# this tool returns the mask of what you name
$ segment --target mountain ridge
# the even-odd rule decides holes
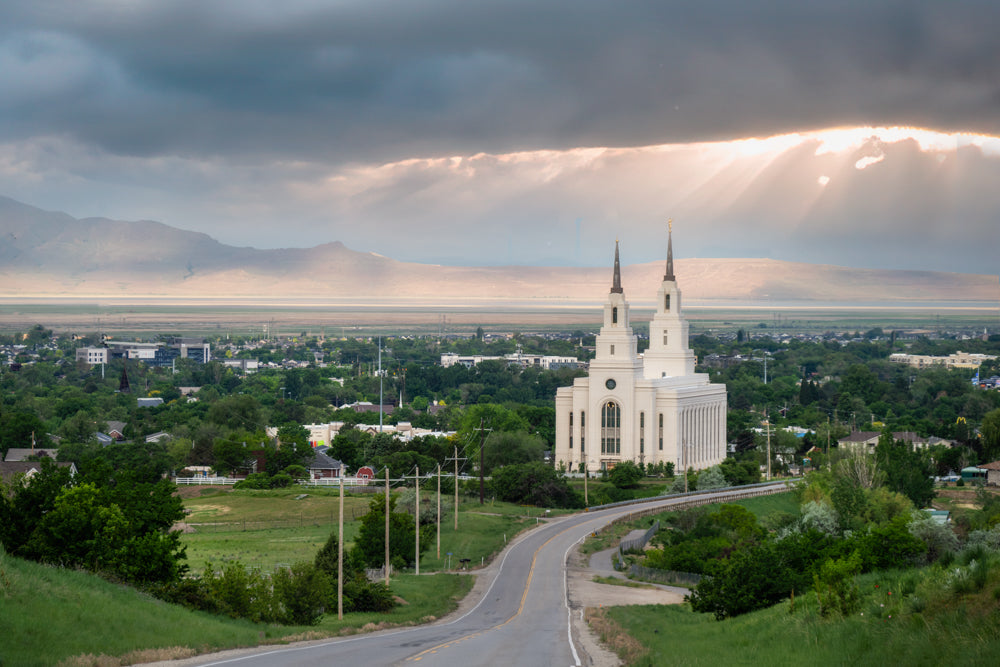
[[[213,300],[259,298],[340,298],[472,300],[489,299],[504,301],[558,300],[585,303],[600,301],[611,283],[611,266],[582,268],[513,266],[467,267],[403,262],[371,252],[354,251],[337,240],[308,248],[259,249],[226,245],[201,232],[182,230],[151,220],[128,222],[93,217],[77,219],[60,212],[42,210],[0,195],[0,298],[182,298],[196,295]],[[683,258],[675,259],[675,272],[686,300],[707,303],[797,302],[930,303],[1000,303],[1000,281],[996,275],[881,269],[862,269],[761,258]],[[662,276],[664,261],[622,266],[623,282],[630,300],[640,305],[653,299]]]

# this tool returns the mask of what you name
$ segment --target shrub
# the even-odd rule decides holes
[[[820,572],[814,576],[814,587],[820,606],[820,612],[822,616],[827,616],[834,612],[846,617],[857,610],[860,604],[860,594],[855,579],[861,568],[861,559],[856,551],[849,558],[833,559],[827,559],[820,568]]]
[[[925,512],[915,511],[913,515],[914,517],[909,526],[910,532],[927,546],[926,558],[932,562],[938,560],[947,553],[954,553],[958,548],[958,539],[950,527],[945,524],[937,522]]]
[[[315,625],[321,620],[332,591],[329,577],[312,563],[306,562],[298,562],[288,569],[281,568],[275,572],[273,578],[274,595],[283,607],[282,622],[299,625]]]

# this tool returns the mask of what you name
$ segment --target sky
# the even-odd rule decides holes
[[[607,264],[620,238],[624,263],[654,261],[664,255],[666,220],[673,219],[677,257],[758,257],[843,265],[995,274],[1000,234],[1000,13],[993,0],[918,1],[704,0],[541,1],[215,0],[5,0],[0,6],[0,194],[48,210],[126,220],[152,219],[242,247],[306,247],[334,241],[401,260],[444,264],[597,266]]]

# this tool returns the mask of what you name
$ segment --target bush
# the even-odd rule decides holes
[[[312,563],[300,562],[287,569],[281,568],[275,572],[273,578],[273,587],[275,596],[282,606],[282,622],[299,625],[315,625],[321,620],[332,591],[329,576]]]
[[[365,575],[364,564],[358,560],[359,552],[354,551],[344,554],[343,610],[347,612],[383,612],[391,610],[396,604],[394,596],[389,588],[382,582],[370,582]],[[329,599],[329,607],[334,609],[337,605],[336,595],[338,568],[338,535],[334,532],[316,555],[314,564],[316,568],[327,575],[331,584]]]
[[[237,482],[233,486],[234,489],[251,489],[258,490],[271,488],[270,477],[267,473],[250,473],[246,478]]]
[[[861,568],[861,558],[856,552],[847,558],[837,559],[827,559],[820,568],[820,572],[814,576],[814,587],[820,606],[820,612],[822,616],[828,616],[833,612],[837,612],[845,617],[856,611],[860,605],[860,594],[855,579]]]
[[[909,526],[910,532],[927,546],[926,556],[928,561],[933,562],[941,559],[944,555],[956,552],[958,548],[958,539],[949,526],[938,522],[924,512],[914,511],[914,517]]]

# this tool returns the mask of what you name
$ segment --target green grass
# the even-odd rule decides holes
[[[730,503],[742,506],[755,514],[759,519],[773,512],[779,511],[789,513],[796,516],[800,514],[799,504],[795,497],[791,491],[741,500]]]
[[[388,613],[357,613],[345,614],[344,620],[338,620],[335,609],[325,615],[320,624],[309,630],[331,636],[378,629],[384,627],[413,625],[430,622],[454,610],[471,589],[475,579],[468,575],[439,573],[431,575],[402,574],[391,578],[390,588],[403,602]]]
[[[201,572],[208,560],[217,563],[233,560],[268,571],[279,565],[312,559],[336,527],[338,496],[311,495],[303,500],[293,500],[299,491],[256,491],[213,492],[186,499],[184,505],[189,514],[186,520],[195,530],[182,535],[182,543],[187,549],[188,563],[193,573]],[[422,544],[427,547],[421,560],[421,572],[442,571],[459,569],[461,558],[470,558],[469,566],[476,567],[488,561],[520,532],[536,525],[543,517],[564,514],[560,509],[546,514],[545,509],[490,501],[480,506],[477,499],[460,502],[459,530],[454,530],[454,514],[449,513],[442,518],[441,557],[437,558],[437,542],[434,536],[422,530]],[[350,549],[361,524],[351,516],[361,517],[367,510],[371,495],[345,497],[345,548]]]
[[[0,665],[25,666],[67,664],[124,664],[182,657],[221,649],[339,635],[385,627],[429,622],[454,610],[473,585],[472,576],[453,574],[440,574],[428,576],[400,575],[391,579],[390,588],[404,602],[387,614],[367,613],[347,614],[339,621],[335,612],[326,615],[317,626],[281,626],[249,623],[192,611],[156,600],[131,588],[110,583],[90,574],[42,565],[0,554],[0,655]]]
[[[625,641],[619,643],[629,665],[756,665],[760,664],[847,665],[936,665],[954,663],[969,665],[994,665],[1000,648],[1000,577],[995,570],[984,587],[972,593],[955,594],[947,585],[948,572],[933,567],[925,570],[867,574],[857,579],[862,598],[860,611],[847,617],[820,617],[815,594],[811,591],[796,597],[794,607],[788,600],[771,608],[719,622],[709,614],[696,614],[687,606],[639,606],[608,608],[605,614],[615,623],[594,623],[608,639],[615,641],[615,634],[628,633],[642,648],[629,650]]]
[[[161,602],[128,587],[112,584],[90,574],[42,565],[14,558],[0,552],[0,649],[0,664],[21,666],[52,665],[74,656],[88,655],[137,656],[144,650],[146,656],[179,657],[194,652],[193,647],[210,646],[218,649],[252,645],[281,638],[295,629],[254,624],[194,612]],[[175,647],[192,647],[186,652]]]

